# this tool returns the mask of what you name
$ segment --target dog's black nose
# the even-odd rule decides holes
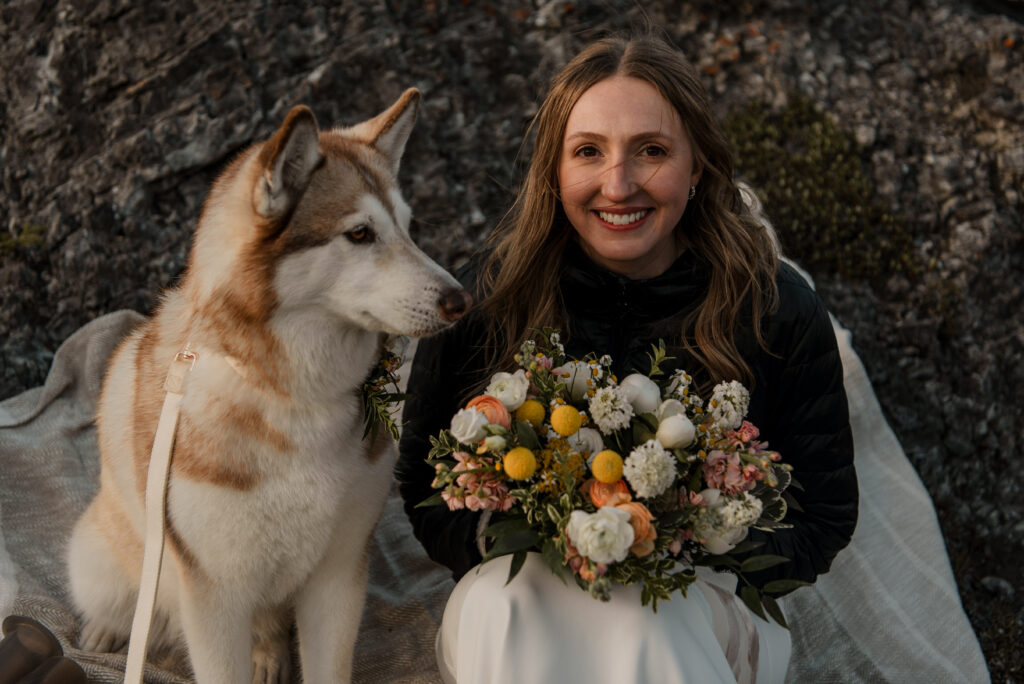
[[[471,295],[464,289],[450,289],[442,292],[438,302],[438,306],[442,317],[448,321],[455,321],[464,315],[472,305],[473,301]]]

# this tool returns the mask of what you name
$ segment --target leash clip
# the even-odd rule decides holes
[[[167,374],[164,385],[165,391],[180,394],[184,393],[185,378],[194,366],[198,358],[197,354],[191,350],[191,346],[189,342],[184,349],[176,354]]]

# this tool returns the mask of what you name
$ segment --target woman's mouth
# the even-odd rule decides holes
[[[643,209],[626,213],[595,210],[593,213],[603,222],[615,228],[627,228],[639,223],[653,211],[652,207]]]

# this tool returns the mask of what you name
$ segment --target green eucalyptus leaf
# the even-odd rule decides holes
[[[740,589],[740,596],[749,609],[765,621],[768,621],[762,606],[759,593],[755,587],[748,585]]]
[[[811,585],[812,583],[801,580],[791,579],[780,579],[771,581],[765,584],[762,589],[765,593],[776,594],[780,594],[792,591],[798,588]]]
[[[684,510],[678,510],[660,514],[657,519],[658,526],[663,529],[670,529],[674,530],[680,526],[681,522],[689,516],[691,512]]]
[[[495,543],[485,556],[488,559],[521,551],[525,551],[536,547],[540,541],[539,535],[534,530],[526,530],[509,534],[496,540]]]
[[[514,555],[510,564],[509,574],[505,584],[507,586],[518,573],[524,565],[527,555],[527,551],[517,551]]]
[[[433,506],[445,503],[443,496],[440,490],[423,501],[415,505],[414,508]]]
[[[631,436],[634,444],[643,444],[655,438],[655,432],[650,429],[641,418],[632,422]]]
[[[563,571],[564,567],[563,557],[556,543],[553,539],[546,539],[543,544],[541,550],[542,556],[545,561],[553,573],[562,580],[563,584],[567,584],[565,578]]]
[[[762,602],[767,613],[780,625],[788,630],[789,628],[782,611],[776,600],[767,594],[762,597]]]
[[[767,542],[763,541],[756,541],[748,539],[736,545],[729,553],[736,555],[746,553],[762,546]]]
[[[737,559],[727,555],[710,555],[702,558],[697,558],[694,562],[695,565],[701,565],[713,567],[724,567],[738,569],[741,563]]]
[[[645,412],[637,416],[638,420],[642,422],[647,428],[653,432],[656,432],[659,424],[659,422],[655,414],[650,412]]]
[[[538,451],[542,448],[536,433],[531,425],[524,421],[516,419],[516,430],[519,444],[534,451]]]
[[[485,537],[492,538],[504,536],[511,533],[529,529],[529,524],[527,520],[523,515],[501,520],[491,524],[480,533]]]
[[[780,564],[790,562],[790,559],[782,556],[766,554],[747,558],[740,564],[740,571],[744,573],[760,571]]]

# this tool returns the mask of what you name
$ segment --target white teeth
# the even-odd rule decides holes
[[[614,225],[627,225],[638,221],[646,215],[650,210],[647,209],[628,214],[619,214],[600,211],[597,212],[600,218],[605,221]]]

